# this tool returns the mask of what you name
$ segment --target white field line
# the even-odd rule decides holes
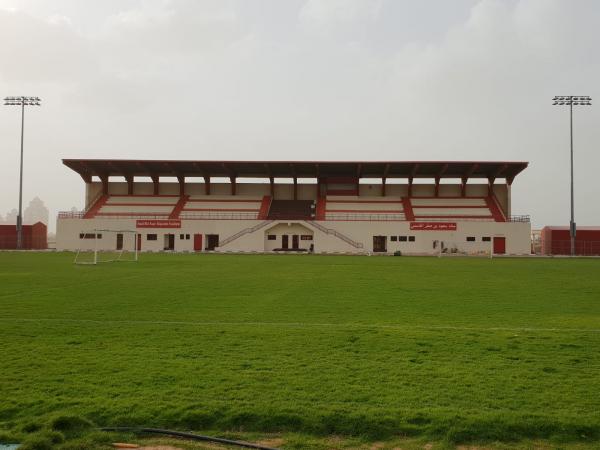
[[[228,322],[194,321],[163,321],[141,320],[112,320],[53,318],[0,318],[0,322],[14,322],[33,323],[37,322],[74,323],[106,324],[117,325],[176,325],[199,326],[259,326],[305,328],[353,328],[376,329],[405,330],[424,330],[477,331],[485,332],[489,331],[508,332],[566,332],[589,333],[600,333],[600,329],[588,328],[547,328],[525,327],[479,327],[432,325],[411,325],[340,323],[313,323],[291,322]]]

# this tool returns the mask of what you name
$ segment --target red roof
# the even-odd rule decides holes
[[[324,161],[205,161],[173,160],[63,159],[64,164],[79,174],[87,181],[93,176],[198,176],[202,177],[297,178],[316,178],[339,177],[374,178],[470,178],[489,179],[504,178],[511,184],[514,177],[528,166],[528,162],[464,161],[365,161],[344,162]]]

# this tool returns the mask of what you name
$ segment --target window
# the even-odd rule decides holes
[[[402,242],[407,242],[407,236],[399,236],[399,241]]]
[[[485,242],[489,242],[491,241],[491,237],[487,236],[489,237],[482,237],[482,241]]]
[[[466,241],[471,242],[475,242],[476,238],[475,240],[475,237],[466,237]]]
[[[268,235],[267,239],[270,240],[276,240],[277,236],[275,235]]]
[[[392,236],[391,235],[390,240],[395,242],[396,240],[397,242],[397,236]]]
[[[181,239],[179,240],[184,240],[185,236],[184,234],[180,234],[179,238]]]
[[[190,234],[186,234],[185,237],[186,240],[189,240],[190,238]]]
[[[415,236],[409,236],[409,242],[415,242]]]
[[[157,239],[157,234],[147,234],[147,240],[150,241],[156,241]]]
[[[301,235],[301,240],[306,240],[311,241],[313,240],[313,236],[311,235]]]
[[[102,238],[102,234],[98,234],[96,235],[93,233],[80,233],[79,236],[80,239],[96,239],[96,238],[100,239]]]

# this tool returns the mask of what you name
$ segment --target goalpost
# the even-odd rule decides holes
[[[75,257],[74,264],[83,265],[96,265],[100,263],[115,262],[138,262],[138,231],[131,230],[94,229],[92,232],[86,231],[80,233],[80,244]]]

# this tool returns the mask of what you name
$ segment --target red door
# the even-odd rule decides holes
[[[494,254],[505,254],[506,250],[506,246],[505,237],[494,237],[493,240],[493,250]]]
[[[141,251],[142,236],[143,235],[139,234],[137,236],[137,250],[140,251]]]
[[[286,234],[282,235],[282,249],[286,249],[287,250],[289,246],[289,239],[288,235],[284,235]]]
[[[202,249],[202,234],[194,234],[194,251],[201,251]]]

